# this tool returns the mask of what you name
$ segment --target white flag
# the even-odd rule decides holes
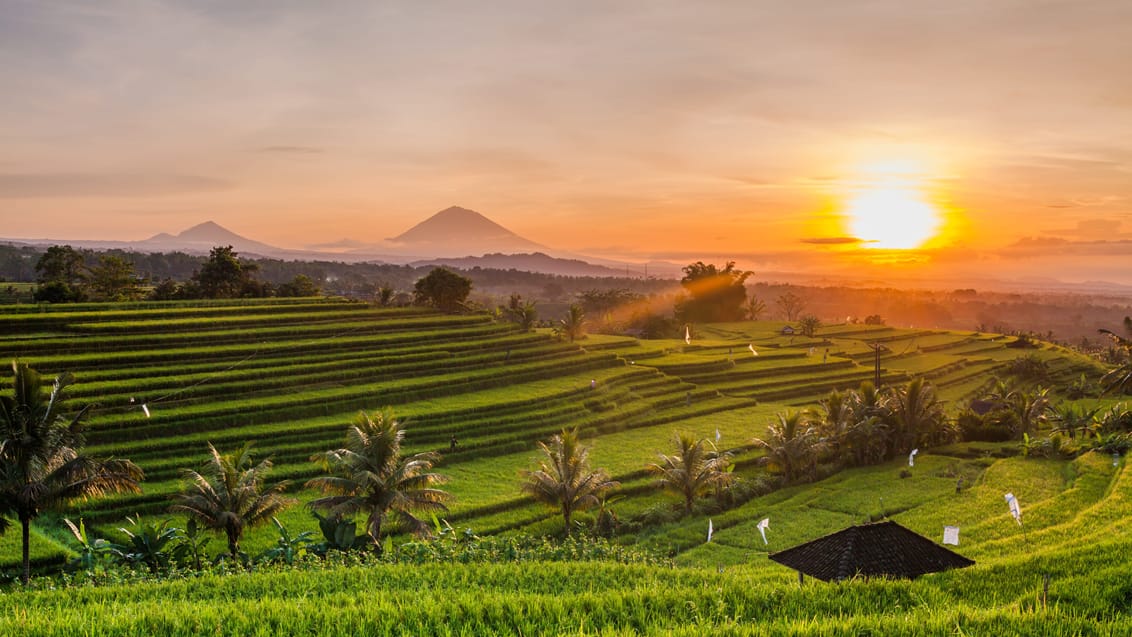
[[[753,346],[753,344],[749,344],[748,347],[754,356],[758,356],[758,353]]]
[[[1019,525],[1022,525],[1021,513],[1020,506],[1015,496],[1011,493],[1004,494],[1011,513]]]
[[[148,419],[150,416],[150,412],[147,405],[143,403],[142,405],[142,409],[145,414],[145,415]]]
[[[959,545],[959,527],[949,525],[944,527],[943,544]]]
[[[685,343],[690,345],[691,341],[690,328],[687,324],[685,327]]]
[[[764,541],[764,545],[768,544],[766,537],[765,531],[769,526],[769,518],[764,518],[756,525]]]
[[[914,458],[918,452],[918,448],[911,450],[908,459],[908,463],[910,467],[914,467]]]
[[[719,442],[721,438],[721,434],[719,430],[717,428],[715,431],[715,440],[717,444]]]
[[[707,542],[709,542],[710,544],[712,538],[714,529],[713,528],[713,523],[711,519],[709,517],[709,523],[707,535]]]

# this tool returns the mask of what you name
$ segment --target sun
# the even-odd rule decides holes
[[[862,246],[876,249],[909,250],[921,247],[940,233],[943,217],[925,194],[923,165],[911,160],[888,160],[861,165],[856,172],[860,176],[853,181],[853,186],[848,192],[843,211],[849,234],[862,241]]]
[[[845,212],[849,219],[849,229],[852,235],[862,240],[865,247],[884,249],[912,249],[920,247],[937,234],[940,224],[940,217],[936,209],[916,190],[898,187],[874,187],[856,194],[847,204]]]

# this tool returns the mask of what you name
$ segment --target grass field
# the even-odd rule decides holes
[[[714,439],[735,453],[740,479],[758,480],[750,444],[782,410],[815,403],[833,389],[848,389],[874,377],[872,344],[882,344],[881,380],[893,384],[924,375],[957,407],[1021,355],[1047,360],[1053,385],[1100,373],[1095,363],[1058,348],[1014,349],[1003,336],[857,325],[829,325],[812,338],[782,336],[780,321],[701,326],[691,344],[596,335],[573,344],[555,341],[547,332],[523,333],[482,316],[448,317],[417,309],[389,310],[332,300],[318,302],[147,303],[133,306],[17,307],[0,316],[0,354],[32,363],[45,376],[71,370],[77,376],[72,407],[93,403],[88,452],[133,459],[148,472],[143,494],[90,501],[69,512],[106,536],[133,514],[164,518],[170,495],[180,490],[179,471],[202,463],[208,441],[224,450],[254,439],[257,453],[274,457],[276,479],[304,480],[317,474],[311,454],[341,445],[344,429],[358,411],[390,407],[408,423],[407,451],[437,450],[445,455],[437,469],[450,477],[452,526],[513,536],[557,532],[561,519],[519,495],[520,472],[536,464],[535,443],[566,427],[580,427],[594,459],[624,485],[614,508],[623,519],[674,504],[674,497],[653,489],[642,467],[670,448],[677,430]],[[0,595],[0,634],[134,634],[400,633],[425,634],[704,634],[1093,634],[1128,633],[1124,559],[1131,480],[1105,456],[1087,455],[1071,462],[1024,459],[1009,445],[957,445],[922,454],[905,478],[902,463],[845,471],[820,482],[776,491],[711,517],[716,535],[706,542],[708,516],[700,514],[627,532],[618,539],[674,560],[670,567],[584,563],[370,566],[114,585],[75,591],[10,591]],[[794,573],[766,559],[766,554],[854,524],[887,517],[938,541],[946,524],[962,527],[961,552],[979,563],[973,568],[904,581],[798,585]],[[33,526],[32,561],[44,567],[71,556],[59,518],[51,514]],[[18,559],[18,532],[0,536],[0,563],[11,569]],[[309,513],[297,506],[279,517],[293,531],[316,528]],[[251,554],[274,543],[274,529],[257,529],[243,541]],[[1016,493],[1025,511],[1026,527],[1017,527],[1002,500],[1005,492]],[[1052,576],[1047,606],[1037,603],[1044,573]],[[772,519],[766,545],[754,526],[763,516]]]

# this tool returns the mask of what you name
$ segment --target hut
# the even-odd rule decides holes
[[[800,579],[803,573],[824,581],[839,581],[859,576],[872,577],[913,579],[923,574],[970,566],[975,562],[936,544],[932,541],[892,521],[854,526],[794,547],[770,554],[769,559],[799,571]]]

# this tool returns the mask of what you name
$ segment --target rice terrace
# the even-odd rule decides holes
[[[0,635],[518,634],[1081,635],[1132,633],[1127,555],[1132,482],[1125,460],[1132,420],[1119,390],[1101,393],[1106,367],[1064,347],[997,334],[848,323],[822,326],[807,337],[792,321],[749,321],[690,325],[683,339],[652,339],[591,333],[574,341],[546,328],[526,329],[487,313],[460,313],[315,298],[5,306],[0,313],[0,352],[43,377],[74,375],[65,392],[68,417],[84,408],[85,456],[131,461],[144,475],[138,486],[36,512],[30,531],[30,583],[21,586],[21,532],[15,516],[0,540],[5,582],[0,598]],[[858,576],[827,584],[775,563],[768,555],[852,526],[890,520],[939,544],[946,527],[958,527],[959,544],[948,547],[976,564],[907,580]],[[368,419],[375,433],[392,421],[400,427],[401,458],[417,458],[416,486],[427,488],[418,512],[389,516],[375,532],[364,514],[334,518],[331,507],[305,506],[327,496],[328,468],[343,457],[347,428]],[[211,461],[261,468],[258,488],[280,486],[266,523],[248,527],[237,545],[188,521],[193,470],[205,478]],[[535,475],[563,448],[588,450],[588,465],[606,485],[570,512],[540,502]],[[675,474],[694,455],[719,469],[681,493]],[[1020,505],[1018,520],[1003,496],[1010,493]]]

